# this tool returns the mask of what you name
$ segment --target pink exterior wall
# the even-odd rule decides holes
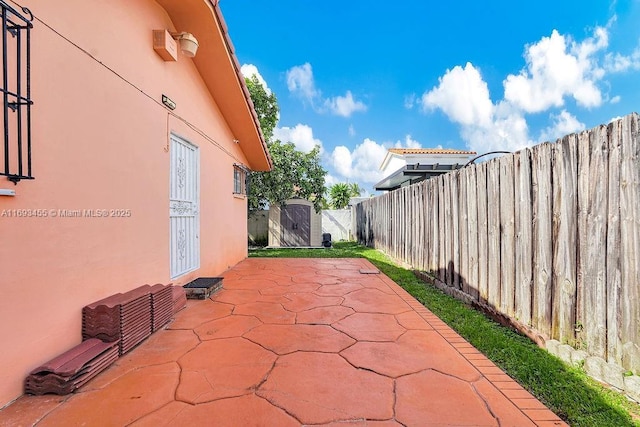
[[[248,163],[219,109],[192,60],[180,54],[177,62],[164,62],[152,49],[152,29],[174,29],[168,13],[153,0],[71,0],[67,1],[19,0],[37,16],[32,34],[33,172],[36,179],[14,185],[0,176],[0,188],[16,189],[16,197],[0,197],[0,210],[41,209],[48,212],[60,209],[125,209],[131,212],[130,218],[23,218],[0,217],[0,408],[22,394],[22,381],[29,370],[81,342],[81,307],[98,299],[148,283],[169,283],[169,136],[171,131],[200,148],[200,269],[172,281],[181,285],[196,277],[217,275],[247,256],[246,199],[233,196],[233,163]],[[178,104],[173,114],[158,103],[164,92]]]

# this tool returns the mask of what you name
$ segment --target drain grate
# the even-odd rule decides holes
[[[198,278],[184,285],[185,292],[188,299],[204,299],[208,298],[217,291],[222,288],[223,282],[223,277],[208,277],[206,278]]]

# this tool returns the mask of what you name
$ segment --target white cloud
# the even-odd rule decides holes
[[[325,106],[334,114],[344,117],[350,117],[353,112],[366,111],[367,108],[365,104],[359,101],[354,100],[353,96],[351,91],[347,91],[345,96],[339,96],[325,100]]]
[[[413,109],[414,106],[416,102],[416,95],[417,94],[413,93],[406,96],[405,95],[404,102],[404,107],[407,109]]]
[[[356,134],[356,133],[355,129],[353,125],[350,125],[348,129],[348,132],[350,136],[355,136]]]
[[[422,147],[421,143],[416,140],[412,139],[411,135],[407,134],[404,141],[405,142],[398,140],[394,145],[395,148],[422,148]],[[435,148],[439,148],[437,147],[432,147]]]
[[[513,151],[536,142],[530,139],[526,115],[556,109],[557,113],[549,115],[549,124],[540,134],[540,139],[552,139],[584,129],[584,125],[564,107],[566,99],[573,98],[578,106],[589,108],[600,106],[604,102],[616,103],[620,101],[620,95],[607,100],[598,86],[607,74],[640,68],[640,46],[628,56],[606,52],[609,42],[608,26],[596,27],[591,36],[579,42],[554,30],[549,36],[525,47],[526,66],[517,74],[508,75],[503,81],[504,93],[503,99],[495,102],[490,98],[488,88],[479,71],[471,63],[448,70],[439,80],[438,85],[423,94],[421,100],[423,112],[439,109],[453,122],[460,126],[460,134],[469,148],[480,153],[498,150]]]
[[[376,183],[382,178],[379,167],[387,153],[387,148],[366,137],[362,143],[356,146],[352,154],[352,173],[354,177],[367,183]]]
[[[352,177],[352,158],[350,150],[345,146],[336,146],[333,151],[331,157],[331,161],[336,171],[341,175],[348,178]]]
[[[243,64],[241,67],[241,72],[244,77],[249,78],[255,75],[259,81],[265,89],[268,96],[272,93],[265,80],[259,72],[257,67],[252,64]]]
[[[327,187],[327,188],[338,183],[342,182],[332,175],[327,173],[325,176],[325,187]]]
[[[596,84],[604,75],[604,70],[599,67],[595,54],[608,46],[607,29],[598,26],[594,32],[594,37],[588,38],[581,43],[577,43],[553,30],[551,37],[544,37],[538,42],[526,47],[525,57],[527,65],[518,75],[508,75],[504,82],[505,99],[525,112],[532,113],[544,111],[552,107],[560,107],[564,105],[564,96],[572,96],[580,106],[595,107],[602,104],[602,95]]]
[[[508,103],[502,102],[497,105],[493,104],[490,98],[488,88],[479,71],[469,62],[464,68],[457,66],[446,72],[444,76],[439,79],[439,85],[422,95],[423,110],[438,108],[446,114],[451,121],[461,125],[461,135],[470,149],[479,153],[498,150],[505,150],[512,151],[529,144],[527,124],[521,114]]]
[[[302,124],[298,124],[294,127],[276,127],[273,132],[274,138],[284,142],[292,142],[296,147],[299,150],[306,153],[310,152],[316,145],[320,147],[322,153],[322,141],[313,137],[313,131],[310,126]]]
[[[640,47],[637,47],[631,55],[623,55],[619,53],[606,53],[604,60],[604,68],[611,73],[616,73],[625,72],[631,70],[633,71],[640,70]]]
[[[351,91],[347,90],[344,96],[338,96],[324,99],[321,91],[316,88],[312,68],[309,62],[305,64],[293,67],[286,72],[287,86],[290,92],[300,97],[311,105],[317,113],[323,113],[327,111],[333,114],[345,117],[349,117],[355,112],[363,112],[367,110],[366,105],[362,102],[355,99]]]
[[[463,125],[470,125],[474,124],[489,125],[493,110],[493,105],[490,99],[487,85],[482,78],[479,72],[470,62],[464,68],[457,66],[446,72],[444,76],[439,79],[439,85],[430,91],[423,94],[421,101],[424,111],[437,108],[441,109],[451,120]]]
[[[608,101],[612,104],[616,104],[620,102],[621,98],[619,95],[613,97]]]
[[[373,140],[366,138],[351,151],[347,146],[336,146],[331,155],[329,161],[339,176],[342,180],[361,182],[363,188],[370,184],[374,184],[380,181],[384,176],[383,172],[379,168],[387,153],[388,149],[392,147],[401,148],[420,148],[421,144],[409,135],[406,135],[404,141],[399,140],[394,143],[384,143],[380,144]]]
[[[529,140],[528,133],[528,126],[526,121],[522,115],[518,112],[510,109],[508,105],[501,103],[496,107],[496,113],[491,122],[488,126],[476,125],[464,126],[461,131],[461,135],[467,143],[468,148],[481,154],[492,151],[515,151],[533,143]]]
[[[549,141],[553,141],[566,135],[580,131],[586,128],[585,124],[581,122],[574,116],[565,110],[563,110],[558,114],[551,114],[552,125],[544,129],[541,133],[539,140],[540,142]]]
[[[300,66],[295,66],[288,70],[286,73],[287,86],[290,92],[298,95],[313,104],[315,98],[321,94],[316,90],[313,76],[312,67],[308,62]]]

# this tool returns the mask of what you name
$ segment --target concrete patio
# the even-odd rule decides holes
[[[203,425],[222,426],[372,425],[382,426],[561,426],[565,423],[389,278],[364,259],[274,259],[254,258],[245,260],[224,274],[224,288],[208,300],[192,300],[165,329],[157,332],[76,393],[68,396],[24,396],[0,412],[0,426],[72,426],[76,425],[123,426]]]

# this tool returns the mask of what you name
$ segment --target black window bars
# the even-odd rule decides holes
[[[30,73],[30,32],[33,26],[33,14],[26,8],[22,8],[22,14],[7,4],[4,0],[0,0],[0,5],[2,17],[2,85],[1,90],[3,101],[3,113],[1,117],[4,129],[4,142],[0,149],[2,164],[0,168],[0,175],[4,175],[15,184],[23,179],[33,179],[32,168],[31,143],[32,139],[31,126],[31,106],[33,102],[31,98]]]

